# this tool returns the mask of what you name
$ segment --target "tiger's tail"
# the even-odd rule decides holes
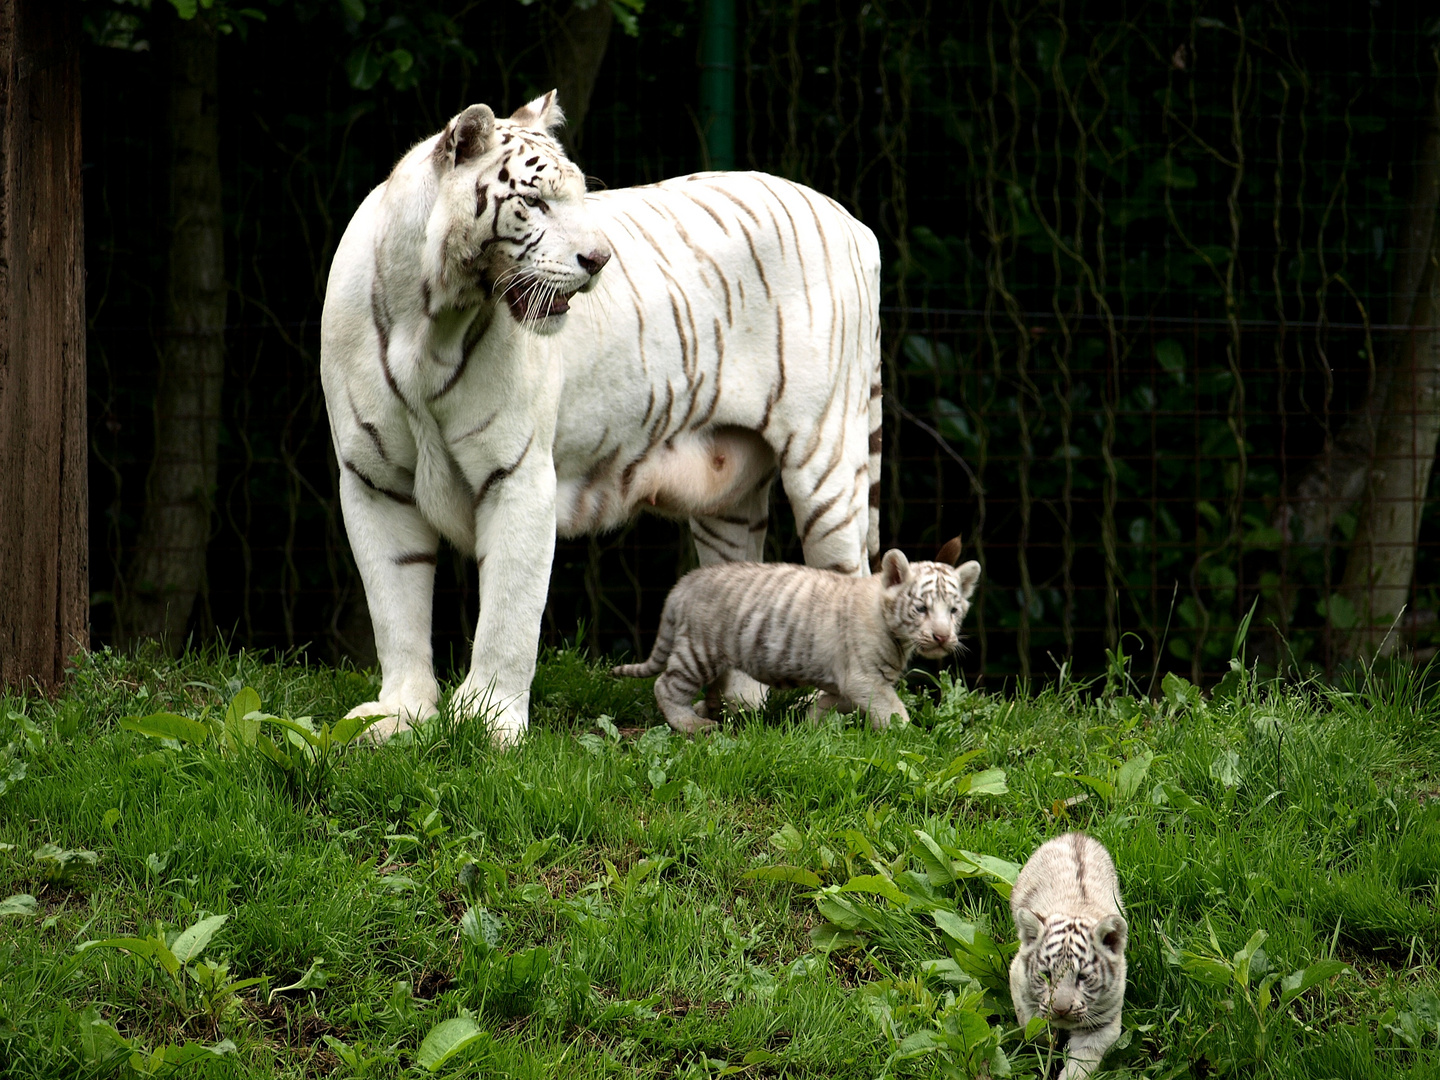
[[[667,603],[662,619],[656,642],[649,657],[643,662],[612,667],[612,675],[621,677],[644,678],[657,675],[664,671],[674,645],[675,621],[671,607]]]

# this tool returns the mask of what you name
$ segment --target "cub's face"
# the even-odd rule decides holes
[[[980,565],[973,560],[956,567],[943,562],[909,562],[900,551],[892,550],[885,553],[881,570],[883,583],[886,589],[886,612],[892,633],[927,658],[940,659],[959,649],[960,625],[967,612],[980,575]]]
[[[573,294],[588,287],[610,257],[610,248],[586,207],[584,177],[547,129],[563,120],[552,92],[521,108],[509,120],[495,120],[487,106],[473,106],[453,119],[438,139],[433,158],[439,184],[438,196],[427,225],[427,244],[441,284],[438,297],[453,306],[471,306],[487,296],[502,299],[516,321],[543,333],[559,328]]]

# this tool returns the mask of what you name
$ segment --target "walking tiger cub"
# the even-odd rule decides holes
[[[959,648],[959,630],[982,570],[975,560],[957,566],[961,543],[957,537],[942,548],[935,561],[909,562],[899,550],[886,551],[877,576],[852,577],[824,569],[788,564],[739,563],[702,567],[682,577],[667,597],[654,650],[645,662],[613,668],[616,676],[639,677],[660,676],[655,683],[656,700],[672,729],[689,734],[713,727],[720,703],[715,681],[732,668],[773,686],[814,686],[822,690],[814,709],[865,710],[876,729],[888,727],[893,716],[908,724],[908,713],[893,688],[915,651],[929,658],[940,658]],[[691,705],[698,692],[708,687],[704,717]]]
[[[1017,1017],[1022,1027],[1038,1015],[1062,1033],[1067,1060],[1060,1080],[1085,1080],[1119,1036],[1127,970],[1124,954],[1128,936],[1114,863],[1103,845],[1083,833],[1070,833],[1050,840],[1037,849],[1020,872],[1011,895],[1012,912],[1019,937],[1019,950],[1010,967],[1010,986]]]

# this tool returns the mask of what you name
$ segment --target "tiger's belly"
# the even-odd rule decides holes
[[[721,514],[768,478],[777,465],[774,452],[758,434],[736,426],[678,432],[662,440],[618,440],[606,450],[603,437],[591,454],[563,460],[557,455],[557,528],[561,536],[570,537],[617,528],[643,510],[678,519]],[[641,437],[647,433],[638,425]]]

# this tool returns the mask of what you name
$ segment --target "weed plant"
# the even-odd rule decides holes
[[[1005,897],[1016,869],[1044,838],[1079,827],[1105,842],[1118,865],[1131,925],[1125,1031],[1104,1065],[1109,1076],[1378,1078],[1439,1076],[1440,701],[1423,672],[1386,666],[1343,688],[1257,683],[1240,662],[1213,697],[1171,676],[1150,697],[1117,653],[1106,684],[981,694],[943,675],[914,684],[911,727],[877,734],[834,717],[814,726],[799,720],[793,693],[692,742],[663,728],[647,683],[616,680],[572,650],[542,657],[529,736],[510,752],[492,750],[483,722],[448,714],[381,749],[359,744],[337,718],[376,692],[372,675],[211,651],[173,661],[100,652],[83,661],[62,700],[0,700],[0,1076],[209,1076],[824,1077],[1039,1076],[1053,1056],[1044,1026],[1018,1031],[1003,981],[1014,938]]]

